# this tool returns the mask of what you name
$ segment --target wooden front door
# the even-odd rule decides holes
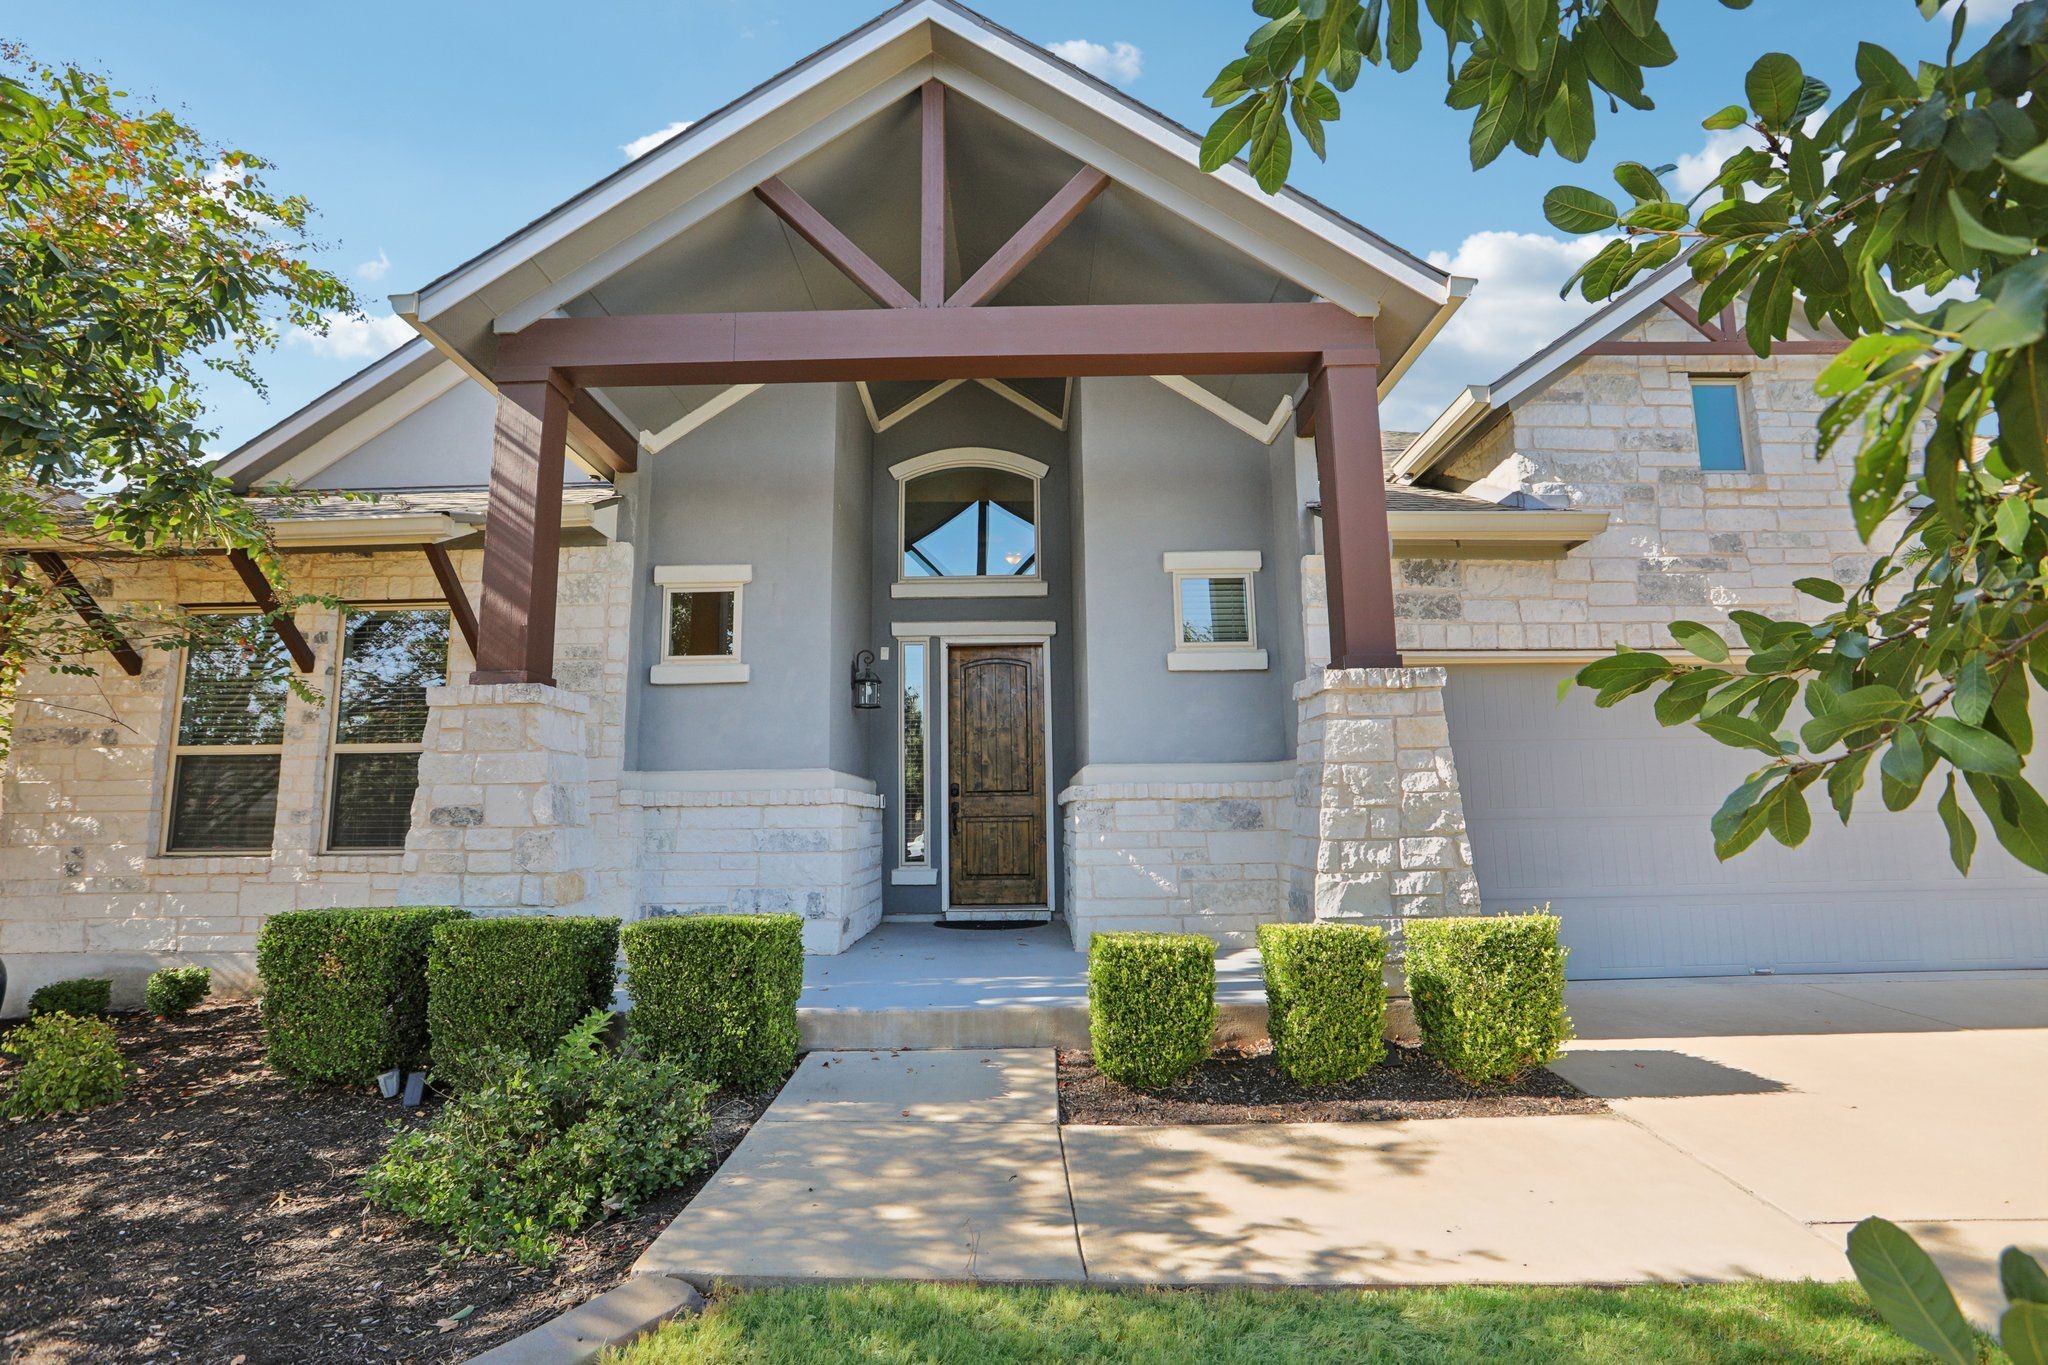
[[[1045,906],[1047,857],[1043,647],[1035,645],[961,645],[948,650],[948,774],[950,905],[955,908]]]

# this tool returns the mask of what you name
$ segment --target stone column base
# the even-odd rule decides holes
[[[1406,918],[1477,912],[1480,903],[1443,703],[1444,671],[1440,668],[1325,670],[1295,686],[1299,717],[1294,837],[1290,862],[1290,918],[1385,923],[1395,935]]]
[[[453,685],[428,690],[429,715],[397,900],[401,904],[453,905],[476,912],[570,911],[583,907],[593,890],[596,855],[590,820],[590,775],[586,750],[589,703],[584,696],[541,684]]]

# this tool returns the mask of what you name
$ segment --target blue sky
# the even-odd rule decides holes
[[[223,450],[264,428],[408,335],[382,297],[418,286],[620,165],[633,140],[708,112],[878,12],[880,0],[542,4],[519,0],[357,0],[349,6],[213,0],[71,0],[19,8],[0,31],[41,59],[97,66],[135,95],[177,108],[208,137],[270,158],[274,187],[305,194],[318,206],[323,261],[359,286],[376,317],[318,341],[295,337],[263,362],[269,399],[223,383],[210,394]],[[1601,116],[1600,138],[1584,168],[1510,152],[1483,173],[1470,171],[1465,150],[1469,116],[1443,108],[1440,53],[1402,77],[1368,68],[1330,132],[1329,163],[1298,157],[1293,183],[1404,246],[1484,281],[1474,301],[1390,402],[1388,425],[1420,425],[1463,383],[1487,381],[1567,326],[1576,313],[1554,295],[1584,246],[1562,240],[1541,220],[1541,195],[1561,180],[1600,185],[1615,161],[1679,162],[1681,180],[1704,178],[1729,136],[1702,133],[1699,119],[1740,96],[1742,71],[1764,50],[1789,51],[1821,79],[1846,84],[1858,38],[1876,39],[1907,58],[1938,55],[1948,26],[1921,22],[1910,0],[1758,0],[1744,12],[1704,0],[1670,0],[1662,7],[1681,59],[1648,81],[1657,110]],[[1203,87],[1256,23],[1248,4],[1183,0],[984,0],[986,14],[1041,44],[1081,44],[1066,53],[1184,124],[1207,127]]]

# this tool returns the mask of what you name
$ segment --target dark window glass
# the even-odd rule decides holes
[[[1208,644],[1244,644],[1250,641],[1249,580],[1243,577],[1187,577],[1181,583],[1183,643]]]
[[[273,753],[240,755],[188,754],[178,756],[173,787],[169,847],[174,852],[262,853],[271,850],[276,817],[280,756]]]
[[[1037,575],[1034,481],[1022,475],[989,468],[969,467],[934,471],[909,480],[903,488],[904,577],[1031,577]]]
[[[410,822],[410,813],[418,778],[419,754],[415,752],[342,752],[336,754],[329,847],[336,850],[382,850],[403,848]]]
[[[290,666],[281,642],[260,616],[245,616],[217,623],[226,638],[193,648],[187,655],[176,743],[182,746],[272,745],[282,743],[284,706],[288,691],[287,672]]]
[[[669,602],[668,652],[671,657],[731,657],[735,651],[735,593],[729,589],[671,590]]]
[[[346,616],[336,741],[343,744],[416,744],[422,741],[427,717],[425,690],[445,683],[449,625],[447,613],[441,611],[395,610],[351,612]]]

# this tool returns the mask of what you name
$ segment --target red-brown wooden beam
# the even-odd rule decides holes
[[[581,451],[602,466],[607,477],[613,479],[637,469],[638,440],[589,393],[579,390],[571,396],[569,407],[569,431]]]
[[[450,609],[451,616],[474,659],[478,651],[478,629],[476,617],[446,547],[437,543],[426,543],[423,549],[441,592]]]
[[[87,627],[128,676],[139,676],[143,671],[143,660],[126,638],[112,623],[60,554],[42,551],[31,553],[29,557],[46,575]]]
[[[1110,183],[1107,176],[1092,167],[1083,167],[1058,192],[973,274],[947,302],[947,307],[976,307],[997,294],[1051,244]]]
[[[1332,668],[1394,667],[1402,662],[1396,646],[1391,561],[1375,365],[1352,356],[1332,356],[1312,372],[1305,410],[1312,425],[1319,482]]]
[[[1171,374],[1307,373],[1326,352],[1343,352],[1365,364],[1377,364],[1372,321],[1326,303],[947,308],[723,314],[632,315],[543,319],[500,339],[492,380],[502,385],[546,383],[552,374],[572,387],[916,379],[925,380]]]
[[[948,188],[946,142],[945,87],[935,79],[926,81],[921,90],[921,207],[920,230],[920,302],[927,307],[937,307],[945,303]]]
[[[501,382],[493,438],[493,461],[486,518],[481,611],[471,684],[552,683],[562,493],[571,392],[562,382]]]
[[[918,300],[856,244],[796,192],[778,178],[772,178],[755,187],[754,194],[798,234],[878,304],[892,308],[917,308]]]
[[[285,611],[271,583],[261,568],[245,550],[236,547],[228,552],[229,562],[260,610],[265,614],[274,633],[287,650],[299,672],[309,674],[314,670],[315,663],[312,649],[290,614]]]
[[[1728,340],[1728,334],[1718,327],[1706,323],[1695,309],[1677,293],[1663,299],[1664,306],[1708,340],[1718,342]]]

